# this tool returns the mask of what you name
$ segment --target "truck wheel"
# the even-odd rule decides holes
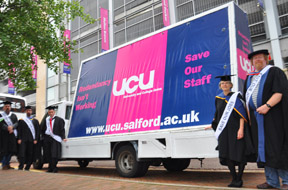
[[[78,165],[82,168],[86,168],[88,166],[89,162],[88,160],[78,160]]]
[[[133,147],[129,145],[125,145],[120,148],[119,149],[116,153],[116,157],[115,161],[116,169],[120,176],[125,177],[140,177],[145,175],[146,174],[149,167],[149,162],[138,162],[136,158],[136,153]]]
[[[171,172],[182,171],[186,169],[189,165],[190,163],[190,159],[167,159],[163,160],[163,165],[166,170]]]
[[[36,169],[42,169],[43,168],[43,164],[44,164],[42,160],[43,159],[36,159],[35,163],[34,161],[33,164],[33,168]]]

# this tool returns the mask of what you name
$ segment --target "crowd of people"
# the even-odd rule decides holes
[[[57,165],[58,161],[61,155],[61,142],[62,140],[66,141],[65,136],[65,123],[63,119],[59,117],[55,116],[55,107],[51,106],[47,107],[48,111],[48,117],[47,117],[43,127],[40,127],[38,120],[32,116],[32,106],[26,106],[25,109],[26,116],[18,120],[17,116],[11,112],[11,101],[4,101],[3,111],[0,115],[0,158],[2,161],[2,170],[15,169],[10,166],[10,160],[13,155],[17,156],[19,163],[18,170],[23,170],[29,171],[32,164],[36,157],[36,146],[40,139],[40,135],[44,139],[43,142],[44,157],[45,157],[49,164],[48,172],[58,173]]]
[[[285,73],[279,68],[269,65],[268,54],[268,50],[259,50],[247,55],[256,71],[249,73],[245,82],[243,96],[238,92],[231,92],[233,85],[230,78],[234,75],[219,76],[220,80],[219,87],[222,91],[216,98],[215,102],[216,110],[212,124],[205,129],[213,128],[219,145],[215,148],[219,151],[219,156],[220,164],[227,166],[232,176],[232,180],[228,187],[242,187],[243,183],[242,176],[247,162],[256,162],[259,167],[265,168],[266,183],[257,185],[257,189],[262,189],[279,188],[283,190],[288,190],[288,83]],[[49,167],[47,172],[57,172],[57,162],[61,155],[61,142],[66,141],[65,136],[64,121],[62,118],[55,116],[55,107],[51,106],[47,107],[49,116],[47,117],[43,127],[40,129],[38,120],[32,117],[32,109],[28,105],[26,108],[26,117],[18,120],[16,115],[11,112],[11,102],[7,101],[4,104],[3,111],[0,116],[0,147],[3,170],[11,169],[10,160],[12,155],[17,155],[19,162],[18,170],[29,170],[32,163],[35,157],[35,146],[40,139],[40,133],[44,141],[44,157],[46,157],[49,163]],[[238,172],[236,172],[236,166],[238,166]],[[282,186],[280,182],[280,177],[282,180]]]

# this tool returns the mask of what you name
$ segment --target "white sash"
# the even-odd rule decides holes
[[[12,112],[10,112],[8,116],[6,113],[7,112],[3,112],[1,115],[3,116],[3,118],[8,126],[13,126],[13,122],[11,121],[10,117],[12,114]],[[17,130],[16,129],[12,130],[14,131],[14,134],[17,138]]]
[[[217,126],[217,128],[215,132],[215,136],[217,139],[217,141],[219,137],[222,132],[225,128],[229,119],[230,116],[234,108],[237,98],[237,97],[240,92],[235,92],[230,98],[221,117],[221,118]]]
[[[35,139],[35,129],[33,124],[31,120],[27,117],[25,117],[24,120],[28,126],[32,134],[34,141]]]
[[[53,134],[53,131],[51,131],[50,122],[50,117],[47,117],[46,120],[46,125],[47,127],[45,133],[46,134],[52,137],[52,138],[60,143],[62,142],[62,138],[60,136]],[[53,122],[52,120],[52,124],[53,126]],[[53,127],[52,128],[53,130]]]
[[[253,92],[254,92],[254,91],[256,87],[259,83],[261,80],[262,75],[266,73],[272,66],[271,65],[267,65],[264,69],[262,69],[258,76],[255,77],[255,78],[247,90],[245,95],[246,101],[246,106],[249,112],[249,102]]]

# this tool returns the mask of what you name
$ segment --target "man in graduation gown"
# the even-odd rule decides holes
[[[44,138],[43,145],[44,153],[44,157],[48,160],[49,164],[49,167],[47,172],[50,172],[57,173],[58,171],[57,167],[58,159],[61,158],[61,143],[62,141],[66,141],[65,136],[65,121],[61,118],[57,116],[55,116],[55,108],[57,107],[51,106],[50,106],[45,109],[48,109],[48,115],[49,115],[46,119],[45,125],[42,129],[42,133]]]
[[[6,101],[2,103],[4,104],[3,111],[5,111],[0,114],[0,130],[1,130],[0,134],[0,138],[1,144],[0,151],[3,157],[2,160],[2,170],[15,169],[10,166],[10,162],[12,155],[17,154],[17,144],[16,140],[17,134],[18,120],[16,115],[11,112],[11,104],[13,104],[9,101]]]
[[[19,148],[18,152],[19,164],[18,170],[23,170],[24,165],[26,162],[25,170],[27,171],[29,170],[34,158],[35,147],[39,139],[40,135],[40,130],[39,123],[37,119],[33,118],[32,114],[32,110],[31,106],[27,106],[25,107],[26,117],[23,118],[19,120],[18,129],[18,140]]]
[[[266,182],[257,186],[258,189],[276,188],[280,188],[279,177],[282,178],[282,184],[281,189],[288,189],[288,85],[285,73],[280,69],[276,67],[268,65],[268,57],[269,53],[268,50],[260,50],[247,55],[256,71],[249,74],[245,82],[245,86],[244,91],[246,102],[249,112],[251,123],[253,141],[258,155],[257,161],[259,166],[264,166],[265,168]]]

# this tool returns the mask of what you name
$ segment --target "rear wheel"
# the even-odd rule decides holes
[[[190,163],[190,159],[166,159],[164,160],[163,161],[163,165],[167,171],[174,172],[178,171],[182,171],[186,169],[189,165]]]
[[[82,168],[84,168],[88,166],[89,162],[88,160],[78,160],[78,165]]]
[[[146,173],[149,167],[149,162],[141,162],[137,161],[135,149],[131,146],[130,145],[127,145],[120,147],[116,154],[115,165],[116,163],[116,169],[120,176],[125,177],[137,177],[144,176]]]

